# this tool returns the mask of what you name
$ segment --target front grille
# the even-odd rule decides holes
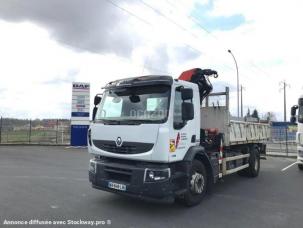
[[[117,146],[115,141],[105,140],[93,140],[93,144],[98,148],[107,152],[122,154],[134,154],[143,153],[149,151],[153,148],[153,144],[152,143],[148,143],[128,142],[123,142],[121,146],[119,147]]]
[[[103,144],[103,150],[110,152],[117,153],[123,153],[132,154],[136,151],[136,147],[134,146],[127,146],[123,145],[120,147],[115,146],[117,145],[107,144]]]

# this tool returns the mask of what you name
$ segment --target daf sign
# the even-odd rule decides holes
[[[90,100],[90,85],[89,83],[77,82],[73,82],[72,87],[72,99],[71,122],[71,145],[74,146],[87,146],[87,132],[89,125]]]

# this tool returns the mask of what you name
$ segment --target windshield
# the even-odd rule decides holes
[[[303,123],[303,98],[302,98],[300,99],[299,100],[299,106],[298,121],[299,123]]]
[[[167,118],[169,104],[170,86],[151,86],[137,87],[108,90],[104,94],[96,116],[96,121],[101,121],[105,123],[119,124],[142,123],[146,123],[165,122]]]

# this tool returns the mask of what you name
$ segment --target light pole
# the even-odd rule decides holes
[[[243,87],[242,83],[241,86],[240,92],[241,96],[240,95],[241,99],[241,118],[243,118],[243,90],[245,90],[245,87]]]
[[[236,60],[233,54],[229,48],[228,52],[230,53],[234,60],[236,66],[237,76],[237,115],[239,119],[239,76],[238,65]]]

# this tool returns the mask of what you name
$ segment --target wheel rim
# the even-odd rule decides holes
[[[203,175],[199,173],[195,172],[192,176],[191,180],[190,184],[191,182],[191,191],[196,194],[201,194],[203,191],[205,183]]]

